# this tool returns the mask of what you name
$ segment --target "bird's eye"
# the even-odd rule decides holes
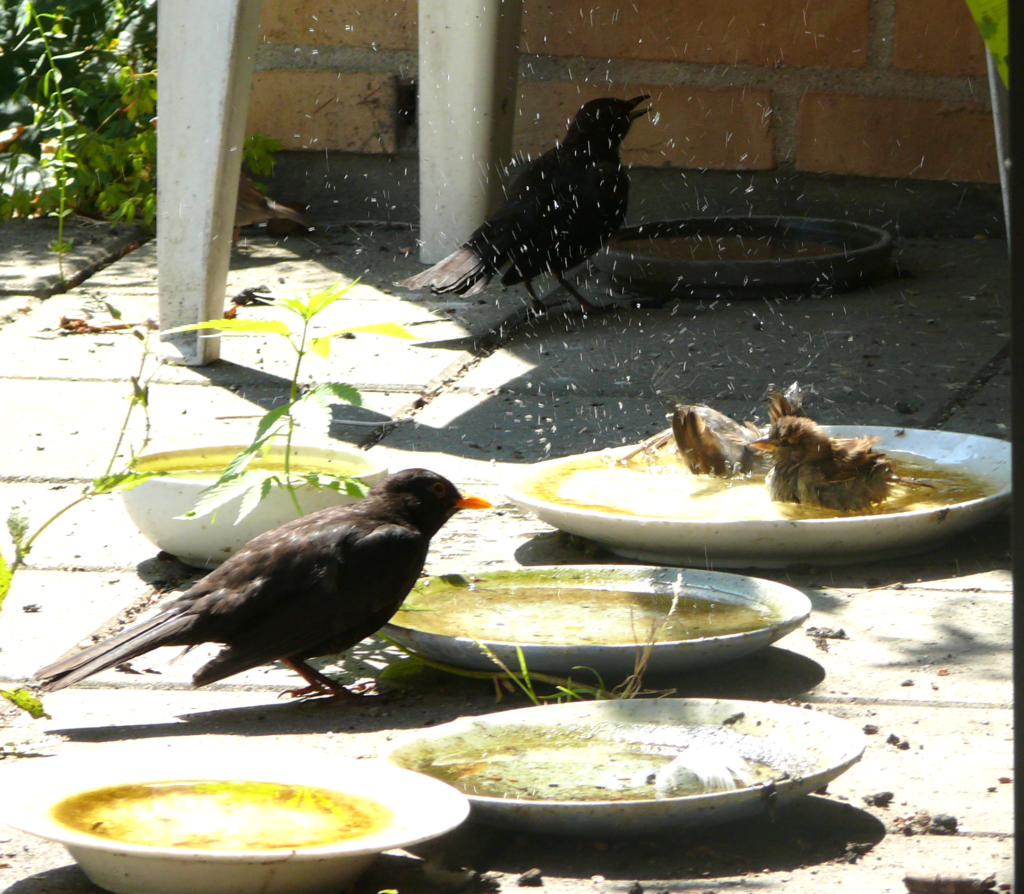
[[[444,484],[440,482],[436,482],[431,485],[430,489],[433,494],[442,499],[446,494],[446,488]]]

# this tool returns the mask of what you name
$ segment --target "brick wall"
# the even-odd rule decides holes
[[[998,182],[983,45],[963,0],[633,0],[628,3],[573,3],[566,0],[525,0],[521,40],[519,114],[515,136],[516,150],[534,154],[552,146],[579,105],[595,95],[651,93],[656,114],[636,124],[624,147],[623,158],[634,165],[758,172],[784,166],[800,171],[948,181]],[[390,153],[402,148],[401,88],[416,81],[416,0],[265,0],[248,129],[277,137],[289,149]]]

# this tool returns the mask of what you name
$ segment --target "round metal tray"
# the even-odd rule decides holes
[[[863,224],[839,220],[769,216],[731,217],[717,216],[654,222],[619,230],[594,258],[594,264],[620,285],[634,291],[659,294],[726,293],[733,297],[756,297],[766,290],[836,288],[851,287],[888,267],[892,249],[892,237],[884,230]],[[689,241],[669,251],[664,239],[679,238]]]

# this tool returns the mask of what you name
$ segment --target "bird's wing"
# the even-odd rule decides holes
[[[628,199],[628,177],[617,163],[589,161],[585,163],[571,159],[566,162],[547,166],[544,179],[532,185],[532,201],[527,204],[529,225],[523,224],[520,236],[509,249],[510,267],[503,277],[502,284],[511,285],[549,271],[562,272],[577,265],[599,249],[604,242],[623,222]]]
[[[323,556],[321,543],[319,559],[306,564],[291,575],[271,575],[248,593],[241,614],[246,620],[224,639],[229,645],[194,676],[195,685],[204,685],[278,658],[313,654],[317,645],[343,637],[347,631],[362,628],[370,617],[382,617],[381,626],[399,606],[416,581],[425,560],[429,539],[413,528],[395,524],[379,524],[369,529],[354,525],[335,539],[330,557]]]

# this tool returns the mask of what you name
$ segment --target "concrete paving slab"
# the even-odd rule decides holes
[[[393,288],[391,283],[418,270],[409,230],[354,229],[285,240],[258,237],[234,258],[226,295],[261,284],[286,293],[316,289],[361,276],[361,285],[334,309],[342,325],[390,317],[411,322],[424,341],[381,349],[369,338],[341,343],[323,378],[351,378],[366,385],[367,410],[338,409],[335,434],[355,442],[377,438],[376,423],[398,417],[381,442],[392,469],[426,465],[496,503],[492,511],[458,513],[435,539],[427,569],[435,573],[485,567],[619,561],[516,510],[501,495],[501,481],[525,462],[638,440],[664,427],[664,399],[707,400],[742,418],[754,414],[766,383],[813,382],[820,392],[813,411],[824,421],[927,426],[1005,436],[1008,406],[1005,244],[960,240],[918,240],[901,246],[898,277],[831,298],[759,302],[685,300],[589,316],[557,312],[521,325],[522,292],[493,285],[472,300],[434,297]],[[775,818],[671,836],[639,846],[510,835],[473,825],[436,843],[386,857],[356,888],[356,894],[392,889],[454,893],[453,880],[423,867],[437,865],[493,871],[507,888],[528,868],[541,867],[547,891],[627,892],[636,880],[652,891],[902,891],[905,871],[1009,876],[1010,786],[997,781],[1009,768],[1009,525],[1003,518],[922,556],[838,568],[802,567],[767,575],[808,591],[816,607],[810,624],[844,628],[850,640],[827,640],[827,653],[800,631],[758,656],[670,681],[687,694],[784,700],[878,726],[864,760],[829,789]],[[45,697],[54,720],[34,721],[3,708],[3,739],[60,753],[138,738],[205,736],[212,744],[246,736],[355,756],[376,756],[405,729],[525,704],[513,694],[496,706],[490,685],[427,673],[385,686],[386,698],[358,708],[278,702],[295,677],[280,668],[259,669],[200,692],[187,687],[198,653],[151,674],[106,673],[88,684]],[[48,487],[92,474],[110,449],[124,410],[124,377],[136,372],[128,338],[34,339],[73,309],[97,312],[108,299],[139,320],[156,313],[155,255],[148,245],[0,328],[0,380],[17,411],[0,439],[5,454],[0,499],[26,499],[36,514],[66,496]],[[158,588],[182,584],[181,573],[126,527],[116,499],[81,508],[40,540],[35,569],[20,572],[0,623],[0,678],[22,677],[93,630],[110,628]],[[249,418],[283,398],[289,359],[248,339],[227,345],[226,360],[202,370],[165,367],[154,386],[154,434],[183,441],[202,434],[248,441],[255,420]],[[25,894],[89,890],[61,849],[0,831],[0,889]],[[911,808],[954,812],[965,830],[951,839],[893,833],[894,817]],[[323,662],[330,673],[371,676],[391,657],[371,639],[344,662]],[[891,789],[898,799],[888,810],[866,807],[862,796]],[[884,742],[891,731],[912,744],[905,752]],[[852,864],[850,843],[874,846]],[[504,322],[500,337],[472,343]]]
[[[9,681],[24,681],[41,666],[54,660],[77,644],[87,640],[91,633],[130,606],[155,599],[156,590],[132,575],[119,572],[98,573],[23,570],[17,572],[10,594],[5,602],[0,629],[0,678]]]
[[[142,227],[109,224],[72,216],[65,220],[64,239],[73,245],[61,260],[49,246],[58,239],[58,221],[54,218],[31,220],[7,220],[0,227],[0,253],[5,259],[4,272],[0,277],[0,296],[28,296],[43,298],[77,284],[99,267],[109,263],[150,237],[150,233]],[[6,309],[0,305],[0,316]]]
[[[842,601],[821,593],[810,593],[814,607],[808,626],[843,630],[849,639],[826,639],[822,644],[828,651],[816,647],[811,637],[791,637],[783,644],[817,661],[826,669],[825,691],[845,696],[863,696],[888,700],[1007,704],[1012,700],[1012,654],[1006,634],[1010,623],[1011,598],[1008,594],[931,592],[908,590],[877,590]]]
[[[958,821],[958,831],[976,836],[1002,834],[1012,835],[1012,785],[999,782],[999,778],[1013,778],[1012,737],[1012,712],[1008,709],[915,706],[910,710],[891,705],[859,706],[828,705],[815,707],[860,726],[877,727],[878,732],[867,736],[868,745],[861,761],[829,786],[829,795],[868,810],[892,831],[902,827],[898,817],[919,812],[954,815]],[[893,791],[894,797],[889,807],[867,807],[863,797],[882,791]],[[910,746],[906,748],[887,742],[893,736]],[[935,779],[942,778],[942,787],[936,790]]]
[[[497,458],[516,463],[528,463],[561,456],[635,443],[665,428],[664,409],[656,397],[589,397],[560,394],[535,397],[527,393],[480,393],[448,392],[434,399],[408,424],[390,431],[382,443],[396,449],[436,451],[477,459]]]
[[[137,530],[127,517],[120,495],[112,494],[92,498],[69,510],[45,530],[34,544],[28,560],[29,568],[72,568],[85,570],[134,570],[139,562],[155,554],[156,550]],[[28,516],[29,530],[33,531],[79,496],[84,488],[81,484],[0,483],[0,519],[5,523],[0,534],[0,552],[9,559],[14,553],[6,526],[6,519],[11,507],[18,507]]]
[[[735,411],[744,418],[765,417],[759,403],[768,383],[787,384],[795,379],[814,386],[821,396],[814,412],[824,422],[914,425],[937,413],[1005,345],[1006,284],[1000,273],[978,281],[996,246],[966,241],[953,247],[915,241],[902,249],[903,262],[919,271],[915,280],[891,278],[859,290],[823,298],[758,302],[723,299],[707,301],[680,300],[663,309],[644,308],[589,317],[559,317],[533,322],[459,381],[458,389],[607,396],[648,396],[714,404]],[[955,350],[942,348],[952,340]]]
[[[8,480],[18,477],[63,481],[90,478],[102,472],[114,445],[127,408],[127,391],[123,383],[23,380],[16,382],[9,410],[11,424],[0,433],[0,450],[4,450],[5,462],[2,475]],[[283,389],[237,386],[237,393],[228,389],[192,386],[182,387],[154,384],[150,391],[151,451],[189,447],[198,443],[249,444],[260,415],[283,400]],[[338,433],[359,442],[374,426],[345,424],[347,419],[356,422],[387,422],[409,402],[406,395],[374,394],[366,396],[367,407],[361,411],[339,408],[334,418]],[[135,443],[141,443],[144,422],[140,414],[135,415],[130,430]],[[123,449],[120,458],[125,460],[129,454]]]

